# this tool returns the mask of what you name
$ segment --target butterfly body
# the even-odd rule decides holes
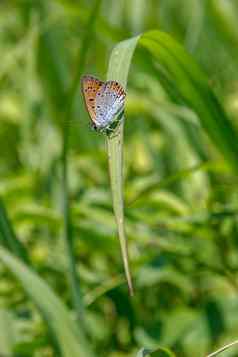
[[[83,76],[81,81],[82,83],[82,91],[87,109],[91,119],[93,128],[98,131],[107,133],[114,130],[117,123],[120,122],[124,108],[125,98],[126,94],[123,88],[119,83],[115,81],[111,81],[103,82],[94,77],[90,76]]]

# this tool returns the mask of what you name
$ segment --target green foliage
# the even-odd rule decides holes
[[[237,116],[238,84],[237,65],[237,4],[235,0],[158,0],[101,1],[45,0],[1,1],[0,46],[1,53],[0,72],[1,88],[0,119],[1,158],[0,181],[0,275],[0,354],[20,357],[37,356],[106,356],[110,357],[159,356],[198,357],[208,355],[237,339],[238,250],[237,203]],[[79,87],[80,74],[94,74],[102,79],[118,79],[127,89],[124,125],[118,136],[108,140],[105,148],[105,137],[90,130]],[[117,231],[122,239],[128,240],[131,271],[136,295],[131,299],[128,293],[124,276]],[[223,356],[237,355],[237,345],[224,349]],[[108,171],[107,148],[109,152],[112,199]]]
[[[89,345],[86,341],[83,333],[76,324],[76,323],[71,320],[69,313],[59,299],[51,290],[44,281],[43,281],[22,263],[15,258],[5,249],[1,248],[0,253],[0,260],[4,262],[4,263],[21,282],[26,292],[39,309],[42,315],[45,319],[55,338],[58,342],[60,350],[63,356],[74,357],[81,355],[87,357],[93,356],[90,350]]]

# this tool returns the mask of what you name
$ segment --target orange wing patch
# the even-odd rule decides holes
[[[116,91],[117,96],[120,96],[125,97],[126,94],[122,86],[116,81],[115,81],[111,80],[113,81],[108,81],[107,84],[115,93]]]
[[[95,122],[96,115],[95,104],[96,95],[99,90],[104,83],[96,78],[87,75],[82,77],[81,81],[82,85],[82,90],[87,110],[89,114],[92,121]]]

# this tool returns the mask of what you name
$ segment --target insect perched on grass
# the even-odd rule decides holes
[[[82,90],[87,110],[90,116],[93,128],[97,131],[105,133],[107,137],[109,163],[109,167],[111,182],[114,210],[117,223],[122,256],[124,267],[126,277],[130,295],[134,295],[132,280],[129,265],[128,251],[126,238],[124,230],[123,215],[122,181],[122,155],[120,134],[114,134],[123,117],[126,93],[121,84],[114,80],[110,80],[105,82],[101,81],[94,77],[86,75],[81,78]]]
[[[82,91],[86,106],[88,112],[91,118],[92,126],[96,131],[105,133],[109,136],[115,130],[121,120],[123,116],[125,99],[126,94],[122,86],[117,82],[112,80],[105,82],[99,80],[92,76],[86,75],[81,78],[82,87]]]

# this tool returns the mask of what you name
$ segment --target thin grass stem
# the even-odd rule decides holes
[[[74,253],[74,239],[71,218],[71,213],[68,182],[68,165],[70,130],[70,124],[72,116],[72,112],[75,95],[76,95],[81,75],[84,70],[86,59],[93,37],[92,33],[94,30],[94,24],[96,20],[100,4],[101,4],[101,0],[95,0],[94,6],[92,8],[86,28],[84,37],[82,41],[82,44],[79,50],[76,62],[76,73],[66,96],[67,101],[64,119],[63,137],[62,158],[62,182],[63,204],[64,228],[64,239],[67,251],[69,274],[69,282],[71,287],[72,297],[78,318],[83,319],[83,315],[84,307],[80,285],[80,280],[76,268],[76,259]]]
[[[109,164],[109,169],[111,185],[113,204],[114,212],[117,225],[121,251],[124,267],[126,277],[129,291],[130,295],[133,296],[134,292],[130,270],[129,263],[128,249],[126,236],[125,232],[124,215],[123,185],[123,144],[122,146],[123,138],[123,124],[119,126],[119,127],[115,135],[108,137],[107,141]]]
[[[208,357],[212,357],[216,356],[224,351],[237,344],[238,344],[238,340],[235,341],[224,346],[218,350],[206,356]]]

